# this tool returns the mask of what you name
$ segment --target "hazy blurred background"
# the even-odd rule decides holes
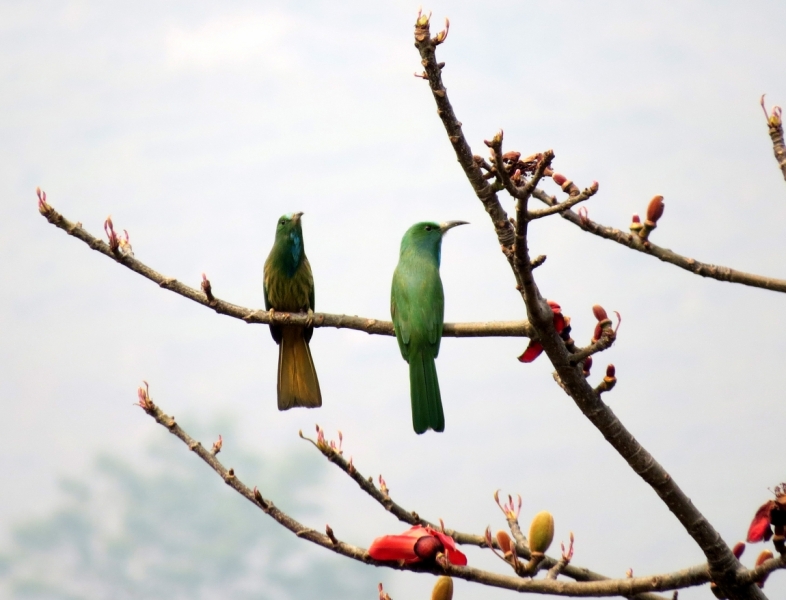
[[[555,513],[558,540],[577,534],[575,563],[615,576],[664,572],[701,562],[703,556],[673,516],[607,444],[554,383],[545,357],[528,366],[515,361],[526,341],[512,339],[444,340],[438,364],[447,422],[446,433],[417,436],[411,431],[407,371],[393,339],[340,330],[317,330],[311,344],[325,399],[322,410],[279,413],[275,407],[276,348],[266,328],[223,317],[147,282],[49,225],[36,211],[35,186],[46,189],[51,205],[98,236],[107,215],[130,233],[137,259],[194,287],[206,271],[217,297],[248,307],[262,306],[261,270],[280,214],[302,209],[307,252],[315,272],[318,310],[388,319],[389,284],[404,229],[421,219],[472,221],[448,237],[442,250],[447,321],[523,318],[523,307],[485,214],[456,163],[426,84],[411,74],[421,69],[411,34],[418,5],[409,3],[5,2],[0,3],[0,411],[0,557],[0,592],[12,598],[374,598],[380,580],[395,599],[428,597],[433,578],[350,565],[274,526],[133,404],[142,378],[150,382],[153,399],[207,444],[224,435],[223,459],[246,481],[316,529],[328,522],[340,538],[366,547],[375,536],[405,529],[296,436],[320,423],[332,438],[342,429],[345,452],[365,475],[383,474],[395,499],[424,516],[476,533],[505,524],[491,497],[496,488],[523,496],[522,522],[544,508]],[[557,168],[583,186],[598,179],[601,191],[588,205],[591,218],[623,229],[654,193],[665,195],[666,211],[652,240],[698,259],[784,278],[786,187],[775,163],[758,97],[785,105],[783,3],[444,2],[423,7],[434,11],[434,31],[450,16],[450,38],[438,51],[451,99],[475,153],[486,153],[481,141],[504,127],[506,148],[529,153],[554,147]],[[590,236],[555,217],[534,226],[530,250],[549,259],[537,273],[544,295],[561,303],[581,344],[592,334],[594,302],[624,315],[618,343],[596,361],[593,382],[614,361],[620,382],[606,400],[731,544],[743,537],[754,511],[786,475],[782,451],[784,320],[780,295],[708,280]],[[457,582],[456,600],[513,596]],[[470,564],[505,570],[488,552],[468,549]],[[774,599],[786,593],[786,576],[777,572],[764,588]],[[680,599],[707,598],[707,588],[680,592]],[[751,565],[759,547],[749,549],[742,562]]]

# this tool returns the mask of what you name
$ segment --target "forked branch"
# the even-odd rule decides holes
[[[520,198],[517,205],[517,216],[515,226],[515,247],[513,259],[503,246],[503,251],[512,267],[526,305],[530,322],[539,340],[556,371],[555,377],[562,388],[574,401],[578,407],[641,478],[651,486],[702,550],[707,558],[713,580],[728,598],[760,599],[765,597],[757,586],[738,581],[738,571],[743,568],[718,533],[666,471],[623,425],[584,377],[582,369],[571,360],[571,355],[554,326],[552,312],[540,292],[534,279],[527,243],[528,222],[526,198]],[[472,153],[460,130],[455,127],[456,118],[441,78],[441,69],[435,55],[436,42],[430,36],[428,18],[418,18],[415,29],[415,44],[419,51],[428,81],[438,106],[438,112],[448,133],[456,133],[450,139],[460,163],[465,164],[464,155]],[[493,146],[497,163],[502,155],[502,137],[501,132],[488,145]],[[478,194],[475,180],[469,180]],[[566,210],[561,213],[564,217],[573,211]]]

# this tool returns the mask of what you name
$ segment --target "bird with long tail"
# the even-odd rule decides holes
[[[264,265],[264,296],[266,311],[307,312],[309,324],[305,326],[299,325],[270,325],[270,331],[279,348],[277,387],[278,409],[283,411],[295,407],[313,408],[322,406],[321,392],[309,345],[313,332],[312,320],[315,303],[314,281],[310,265],[305,253],[301,222],[302,212],[282,216],[278,221],[273,247]]]
[[[445,421],[435,363],[442,336],[444,317],[444,293],[440,276],[441,246],[444,236],[451,228],[468,223],[464,221],[450,221],[445,223],[425,222],[418,223],[409,228],[402,239],[399,260],[393,276],[391,295],[391,314],[397,340],[402,357],[409,363],[410,390],[413,426],[416,433],[421,434],[430,429],[439,432],[444,431]]]

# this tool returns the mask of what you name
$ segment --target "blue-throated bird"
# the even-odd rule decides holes
[[[314,282],[310,264],[305,254],[301,222],[303,212],[283,215],[277,222],[275,241],[264,266],[264,296],[266,309],[290,312],[306,312],[311,320],[315,304]],[[320,387],[308,344],[313,334],[313,325],[271,325],[270,330],[273,338],[279,346],[277,389],[278,410],[286,410],[299,406],[312,408],[322,406]]]
[[[423,222],[411,226],[402,238],[399,261],[393,276],[391,295],[391,314],[398,343],[402,356],[409,364],[410,388],[413,428],[420,435],[430,428],[438,432],[444,431],[444,416],[435,364],[442,336],[444,316],[444,294],[439,271],[442,239],[446,232],[455,226],[468,224],[464,221],[450,221],[445,223]]]

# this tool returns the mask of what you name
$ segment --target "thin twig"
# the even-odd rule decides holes
[[[469,567],[421,563],[386,562],[373,560],[364,548],[356,546],[322,533],[301,523],[275,506],[271,500],[264,498],[258,490],[243,483],[233,469],[228,469],[212,454],[183,430],[172,417],[163,412],[145,392],[145,402],[140,404],[144,410],[212,468],[229,486],[281,525],[299,537],[338,554],[366,564],[400,570],[437,575],[446,575],[486,585],[525,593],[546,594],[573,597],[611,597],[615,596],[649,598],[648,592],[660,592],[700,585],[710,580],[706,565],[662,575],[597,581],[579,581],[573,582],[544,579],[537,580],[503,575]]]
[[[671,250],[658,246],[650,241],[644,241],[638,236],[613,228],[602,225],[587,218],[583,218],[573,210],[565,210],[560,213],[562,217],[585,231],[617,243],[639,252],[653,256],[664,262],[672,264],[685,270],[703,277],[779,292],[786,293],[786,280],[773,278],[744,272],[727,267],[704,263],[676,253]],[[550,207],[557,204],[556,198],[537,188],[532,194]]]
[[[488,546],[485,536],[466,533],[449,528],[442,529],[442,525],[422,518],[417,512],[406,509],[392,499],[389,493],[383,493],[373,482],[373,478],[364,476],[356,467],[351,459],[347,461],[342,452],[338,451],[328,443],[321,444],[300,433],[300,437],[314,445],[323,455],[351,478],[359,487],[376,501],[386,510],[402,522],[412,525],[420,525],[442,530],[460,545],[471,545],[483,548]],[[607,581],[611,578],[582,567],[567,565],[561,573],[577,581],[587,582],[594,581]],[[508,519],[509,525],[517,541],[516,550],[519,557],[530,560],[531,556],[526,540],[517,521]],[[554,567],[560,561],[547,555],[539,565],[540,571]],[[661,596],[645,593],[634,596],[635,600],[662,600]],[[706,569],[706,564],[693,567],[689,571],[697,573]],[[492,540],[494,548],[501,549],[496,540]]]
[[[201,290],[193,288],[152,269],[133,257],[113,252],[109,245],[87,232],[80,223],[72,223],[47,204],[47,209],[41,211],[49,222],[85,243],[91,248],[111,258],[120,264],[154,282],[164,288],[209,308],[221,314],[242,320],[247,323],[270,324],[288,324],[307,325],[308,315],[301,313],[271,312],[258,309],[250,309],[215,298],[209,281],[203,280]],[[443,337],[530,337],[531,327],[527,321],[492,321],[490,322],[445,323],[443,329]],[[391,336],[395,335],[392,321],[387,321],[355,316],[321,313],[313,313],[313,327],[343,328],[361,331],[371,334]]]

